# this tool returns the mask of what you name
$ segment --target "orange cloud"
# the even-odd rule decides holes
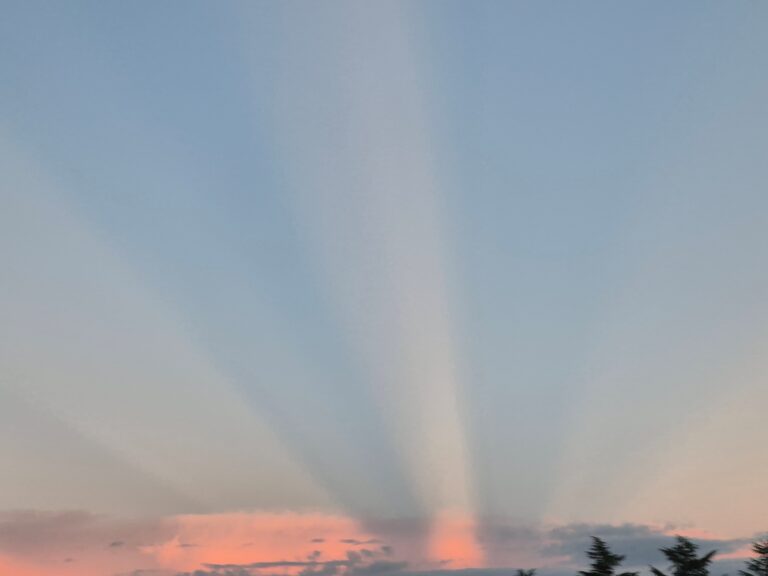
[[[484,566],[484,557],[475,537],[475,524],[469,516],[458,514],[441,514],[434,521],[426,550],[407,543],[419,539],[418,532],[406,522],[384,531],[389,536],[384,536],[364,527],[354,519],[343,515],[286,513],[242,513],[186,515],[158,519],[119,520],[79,513],[25,513],[5,518],[9,532],[15,530],[12,544],[6,544],[0,572],[24,576],[69,576],[103,576],[107,574],[130,573],[137,568],[171,574],[205,569],[207,565],[247,565],[257,563],[296,563],[270,566],[270,573],[292,576],[306,568],[306,562],[337,562],[346,567],[350,561],[362,566],[378,561],[392,562],[399,566],[405,561],[413,568],[445,567],[456,568]]]
[[[362,530],[356,521],[344,516],[286,513],[279,514],[259,513],[232,513],[228,514],[179,516],[175,518],[176,530],[172,538],[156,545],[143,547],[142,551],[162,567],[177,570],[195,570],[206,564],[245,564],[276,561],[305,561],[311,554],[319,552],[319,560],[344,560],[351,544],[340,541],[352,539],[362,541],[373,540],[374,536]],[[286,573],[296,570],[285,569]]]
[[[48,569],[33,565],[28,562],[24,562],[18,559],[9,557],[4,555],[0,555],[0,574],[5,574],[17,576],[49,576],[53,573]]]
[[[136,573],[169,576],[197,571],[216,572],[215,567],[252,565],[253,574],[296,576],[305,572],[353,576],[369,571],[394,576],[403,569],[418,570],[535,566],[565,566],[574,559],[574,544],[582,545],[594,526],[528,527],[502,523],[484,525],[480,546],[474,520],[468,515],[444,513],[435,518],[425,544],[426,521],[415,519],[383,520],[364,525],[348,516],[328,514],[272,513],[259,512],[177,516],[151,519],[119,519],[80,513],[0,512],[0,576],[125,576]],[[658,536],[678,534],[693,538],[725,551],[718,559],[742,559],[751,553],[742,540],[726,540],[699,530],[644,526],[616,526],[621,537],[658,540]],[[599,526],[604,531],[611,527]]]
[[[25,513],[0,513],[0,574],[19,576],[102,576],[114,574],[129,574],[138,569],[164,575],[205,569],[207,564],[226,564],[336,562],[346,565],[352,561],[364,565],[379,560],[395,561],[395,550],[352,518],[340,515],[284,513],[235,513],[179,516],[155,519],[123,520],[81,513]],[[307,566],[270,566],[270,574],[295,574]]]
[[[338,515],[284,513],[238,513],[176,516],[168,518],[125,520],[80,513],[23,513],[0,513],[0,574],[19,576],[103,576],[111,574],[128,574],[138,569],[164,574],[204,569],[206,564],[247,564],[265,562],[349,561],[348,551],[367,552],[366,562],[373,557],[384,558],[392,553],[385,545],[351,518]],[[271,573],[296,573],[301,567],[276,567]]]
[[[485,566],[483,553],[476,539],[476,525],[473,518],[466,515],[447,513],[436,516],[432,529],[429,549],[430,559],[436,562],[449,561],[450,568],[481,567]]]

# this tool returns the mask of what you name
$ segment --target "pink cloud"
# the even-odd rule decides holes
[[[476,539],[476,526],[473,518],[459,514],[443,514],[437,516],[432,527],[429,549],[430,559],[435,562],[450,561],[448,565],[452,568],[485,567],[484,554]]]
[[[611,534],[625,545],[642,543],[655,549],[667,538],[679,534],[703,541],[720,550],[719,560],[741,560],[751,553],[743,540],[719,539],[713,534],[696,530],[636,525],[600,525],[524,526],[498,521],[484,524],[481,536],[471,518],[458,514],[440,514],[427,532],[427,523],[412,519],[378,521],[365,525],[345,515],[253,512],[177,516],[151,519],[120,519],[75,512],[64,513],[0,512],[0,574],[18,576],[171,576],[200,570],[218,574],[216,567],[246,566],[248,573],[275,576],[323,575],[328,576],[354,576],[366,573],[395,576],[404,571],[494,567],[574,568],[584,562],[583,551],[592,533]]]
[[[229,514],[179,516],[174,519],[175,529],[172,537],[162,542],[141,548],[143,552],[162,567],[178,570],[194,570],[206,564],[246,564],[279,560],[284,561],[303,561],[317,550],[323,560],[344,560],[350,545],[340,541],[345,539],[370,540],[375,537],[361,529],[357,522],[347,517],[330,515],[285,513],[281,514],[257,513],[233,513]],[[297,571],[285,568],[286,573]]]
[[[104,576],[110,574],[129,574],[138,569],[157,574],[172,574],[203,569],[210,564],[238,564],[300,562],[349,562],[350,554],[361,554],[364,560],[388,558],[396,553],[374,534],[364,529],[353,519],[340,515],[282,513],[238,513],[176,516],[167,518],[132,520],[114,519],[83,513],[21,513],[0,513],[0,573],[22,576]],[[270,569],[271,574],[296,574],[302,566],[276,566]]]

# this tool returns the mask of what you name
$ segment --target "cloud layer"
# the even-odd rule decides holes
[[[476,537],[484,552],[485,564],[468,564],[461,546],[451,547],[457,536],[449,534],[441,546],[446,555],[436,560],[407,545],[412,535],[413,522],[404,521],[379,534],[368,531],[352,519],[331,515],[249,513],[179,516],[149,519],[133,519],[99,516],[81,512],[46,513],[34,512],[8,512],[0,514],[0,570],[19,576],[87,576],[120,575],[147,576],[374,576],[382,574],[456,574],[462,576],[506,574],[516,568],[535,567],[552,576],[573,572],[587,563],[584,554],[593,535],[602,537],[618,552],[627,555],[627,567],[644,567],[651,563],[664,566],[658,549],[669,544],[674,534],[688,534],[706,550],[717,549],[719,558],[714,571],[733,570],[748,553],[749,539],[730,539],[673,526],[576,524],[562,525],[521,525],[505,519],[488,519]]]

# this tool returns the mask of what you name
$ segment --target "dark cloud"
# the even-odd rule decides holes
[[[724,576],[722,575],[738,576],[740,570],[744,570],[744,560],[734,559],[719,560],[715,559],[711,566],[710,570],[711,576]]]
[[[322,564],[343,564],[347,562],[343,561],[335,561],[319,562],[310,560],[304,561],[273,561],[257,562],[245,564],[221,564],[211,563],[205,564],[206,567],[215,570],[233,568],[246,568],[254,570],[269,568],[294,567],[312,566]]]
[[[215,574],[229,570],[243,570],[250,575],[257,572],[264,573],[270,569],[283,568],[292,568],[299,567],[305,569],[298,573],[303,575],[332,574],[343,573],[347,575],[359,574],[364,575],[378,574],[402,570],[407,566],[407,562],[399,562],[384,560],[378,560],[371,562],[366,562],[362,556],[354,551],[349,551],[346,560],[337,560],[321,561],[317,560],[297,561],[280,561],[258,562],[246,564],[217,564],[211,563],[205,564],[205,568]]]
[[[407,562],[390,562],[382,561],[368,565],[356,567],[344,572],[345,576],[377,576],[382,575],[413,576],[516,576],[516,570],[509,568],[482,568],[458,569],[409,570]],[[254,571],[253,567],[238,565],[217,565],[217,567],[209,567],[205,570],[201,570],[176,574],[175,576],[265,576],[264,573]],[[545,576],[572,576],[572,572],[563,570],[546,571]],[[318,574],[317,571],[310,574]]]
[[[659,549],[673,544],[673,536],[668,535],[674,531],[674,527],[657,528],[633,524],[616,525],[598,524],[574,524],[549,530],[549,543],[541,549],[545,556],[565,556],[571,558],[573,562],[582,564],[586,561],[585,552],[589,545],[591,536],[601,537],[616,551],[626,556],[625,565],[631,567],[642,567],[651,564],[664,564],[664,558]],[[698,539],[691,539],[700,544],[703,551],[716,550],[721,554],[735,551],[747,544],[750,540],[742,539]]]
[[[343,543],[353,545],[363,545],[376,544],[381,542],[377,539],[361,540],[353,539],[341,539],[339,543]]]
[[[287,568],[299,568],[296,576],[374,576],[401,573],[408,567],[408,563],[404,561],[395,561],[388,558],[393,552],[392,547],[383,547],[379,550],[365,549],[351,549],[347,551],[344,559],[320,561],[321,552],[316,550],[309,554],[305,560],[281,560],[241,564],[219,563],[208,563],[204,565],[204,570],[177,574],[176,576],[273,576]],[[354,546],[362,541],[355,541]]]
[[[286,568],[303,568],[297,573],[301,576],[331,576],[341,573],[341,569],[351,567],[351,562],[347,560],[319,561],[281,561],[259,562],[244,564],[222,564],[208,563],[204,565],[205,569],[176,574],[178,576],[266,576],[276,573],[271,571]],[[344,574],[349,574],[348,569]]]
[[[346,552],[346,556],[349,561],[350,562],[354,564],[355,563],[359,563],[363,560],[363,556],[357,551],[351,550]]]
[[[252,576],[253,572],[246,568],[238,567],[234,567],[232,568],[197,570],[190,572],[177,573],[175,576]]]
[[[486,518],[479,521],[479,539],[483,542],[489,543],[512,542],[531,542],[540,540],[542,536],[543,531],[541,527],[530,525],[523,525],[512,523],[499,518]]]
[[[495,566],[511,565],[525,557],[526,567],[540,566],[542,575],[553,573],[557,569],[576,571],[587,564],[586,551],[590,547],[592,535],[602,538],[617,552],[626,556],[625,567],[641,570],[651,564],[664,568],[665,560],[659,549],[673,544],[675,527],[671,525],[660,527],[626,523],[621,525],[578,523],[559,526],[531,525],[516,524],[499,518],[491,518],[481,521],[478,539],[486,555]],[[731,553],[745,546],[751,539],[691,539],[700,545],[702,551],[717,550],[719,554]],[[720,576],[720,567],[727,567],[727,562],[717,563],[712,575]]]
[[[408,571],[403,572],[400,576],[516,576],[516,569],[510,568],[466,568],[464,569],[438,569],[430,570]],[[571,571],[559,571],[555,570],[551,571],[542,572],[543,576],[573,576]]]
[[[399,562],[393,561],[380,560],[366,565],[354,567],[354,569],[348,573],[359,575],[371,575],[386,574],[394,572],[402,572],[408,565],[408,563],[403,561]]]
[[[315,538],[310,541],[312,543],[324,543],[326,540],[323,538]]]
[[[106,548],[120,548],[126,541],[138,546],[147,546],[170,539],[176,530],[172,523],[156,520],[120,520],[79,511],[58,512],[12,511],[0,513],[0,553],[54,560],[71,555],[72,551],[104,550],[105,546],[104,542],[110,542]]]

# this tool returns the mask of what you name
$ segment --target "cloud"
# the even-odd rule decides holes
[[[430,570],[409,570],[407,563],[388,563],[359,568],[347,573],[357,576],[387,574],[396,574],[400,576],[514,576],[516,569],[505,568],[434,569]],[[229,566],[183,573],[179,573],[173,576],[256,576],[252,568],[241,566],[231,565]],[[562,570],[547,571],[547,576],[564,576],[572,573]]]
[[[177,516],[155,519],[123,519],[78,512],[4,512],[0,514],[0,572],[28,576],[103,576],[107,574],[130,576],[368,576],[385,575],[410,576],[507,576],[518,568],[539,568],[542,576],[564,576],[588,565],[585,553],[593,535],[604,538],[615,552],[626,555],[626,568],[637,567],[644,571],[649,563],[665,569],[666,563],[659,549],[670,545],[676,532],[692,538],[705,551],[718,550],[712,574],[735,573],[748,552],[749,538],[728,538],[679,526],[587,524],[542,525],[521,524],[500,518],[485,519],[477,538],[492,565],[462,565],[460,548],[445,547],[446,555],[436,560],[422,550],[399,546],[419,525],[413,520],[390,521],[385,540],[361,529],[350,519],[331,515],[250,513]]]
[[[593,535],[605,539],[613,548],[626,556],[626,566],[646,566],[650,564],[664,564],[664,558],[658,550],[671,544],[671,536],[677,533],[685,534],[685,530],[681,528],[676,530],[674,526],[658,527],[633,524],[616,525],[598,524],[575,524],[552,529],[549,533],[551,542],[542,549],[547,556],[566,556],[577,562],[582,562],[589,539]],[[749,539],[728,539],[702,535],[702,537],[691,536],[693,540],[699,542],[704,551],[715,549],[720,554],[734,552],[748,543]]]
[[[353,574],[370,575],[395,572],[399,572],[403,570],[408,566],[408,562],[402,561],[398,562],[392,561],[379,560],[368,565],[357,567],[352,571]]]
[[[91,514],[82,511],[56,512],[13,511],[0,513],[0,553],[41,558],[49,557],[58,560],[62,555],[75,549],[90,552],[98,551],[104,553],[104,538],[111,543],[105,548],[127,547],[129,542],[134,547],[147,545],[170,536],[173,532],[173,523],[166,519],[121,519]]]
[[[714,563],[712,573],[716,575],[726,572],[733,573],[741,562],[739,555],[748,540],[723,538],[703,532],[696,532],[682,527],[629,524],[616,525],[579,523],[552,526],[542,525],[520,525],[496,519],[485,523],[481,543],[487,551],[496,551],[490,557],[496,558],[501,564],[491,567],[450,568],[453,559],[447,558],[437,562],[422,558],[391,558],[396,552],[386,545],[373,549],[359,547],[365,540],[345,537],[338,542],[354,547],[346,551],[345,559],[320,561],[317,556],[304,560],[262,562],[246,564],[207,564],[203,572],[180,573],[184,576],[274,576],[279,573],[294,576],[359,576],[385,574],[396,574],[400,576],[511,576],[518,567],[538,567],[545,576],[566,576],[587,565],[586,551],[593,535],[604,538],[615,551],[627,556],[626,566],[644,568],[651,563],[664,567],[663,557],[658,549],[671,545],[674,533],[686,534],[700,544],[703,551],[714,549],[727,557]],[[527,555],[520,555],[522,549]]]
[[[206,563],[203,570],[180,573],[176,576],[261,576],[279,574],[290,574],[298,576],[376,576],[384,574],[400,573],[408,567],[408,561],[394,561],[382,557],[388,554],[382,551],[365,550],[347,550],[344,559],[322,561],[318,559],[320,554],[316,551],[309,555],[306,560],[283,560],[247,563],[248,564],[216,563]]]
[[[717,550],[715,573],[733,559],[740,560],[752,538],[728,538],[682,526],[666,525],[579,523],[552,525],[518,524],[503,518],[486,518],[480,525],[478,538],[491,568],[509,567],[542,568],[549,572],[567,568],[571,572],[587,564],[586,552],[592,536],[602,537],[616,552],[626,556],[625,566],[643,569],[652,563],[660,567],[665,566],[665,559],[659,550],[670,545],[675,534],[687,536],[700,545],[703,551]]]

